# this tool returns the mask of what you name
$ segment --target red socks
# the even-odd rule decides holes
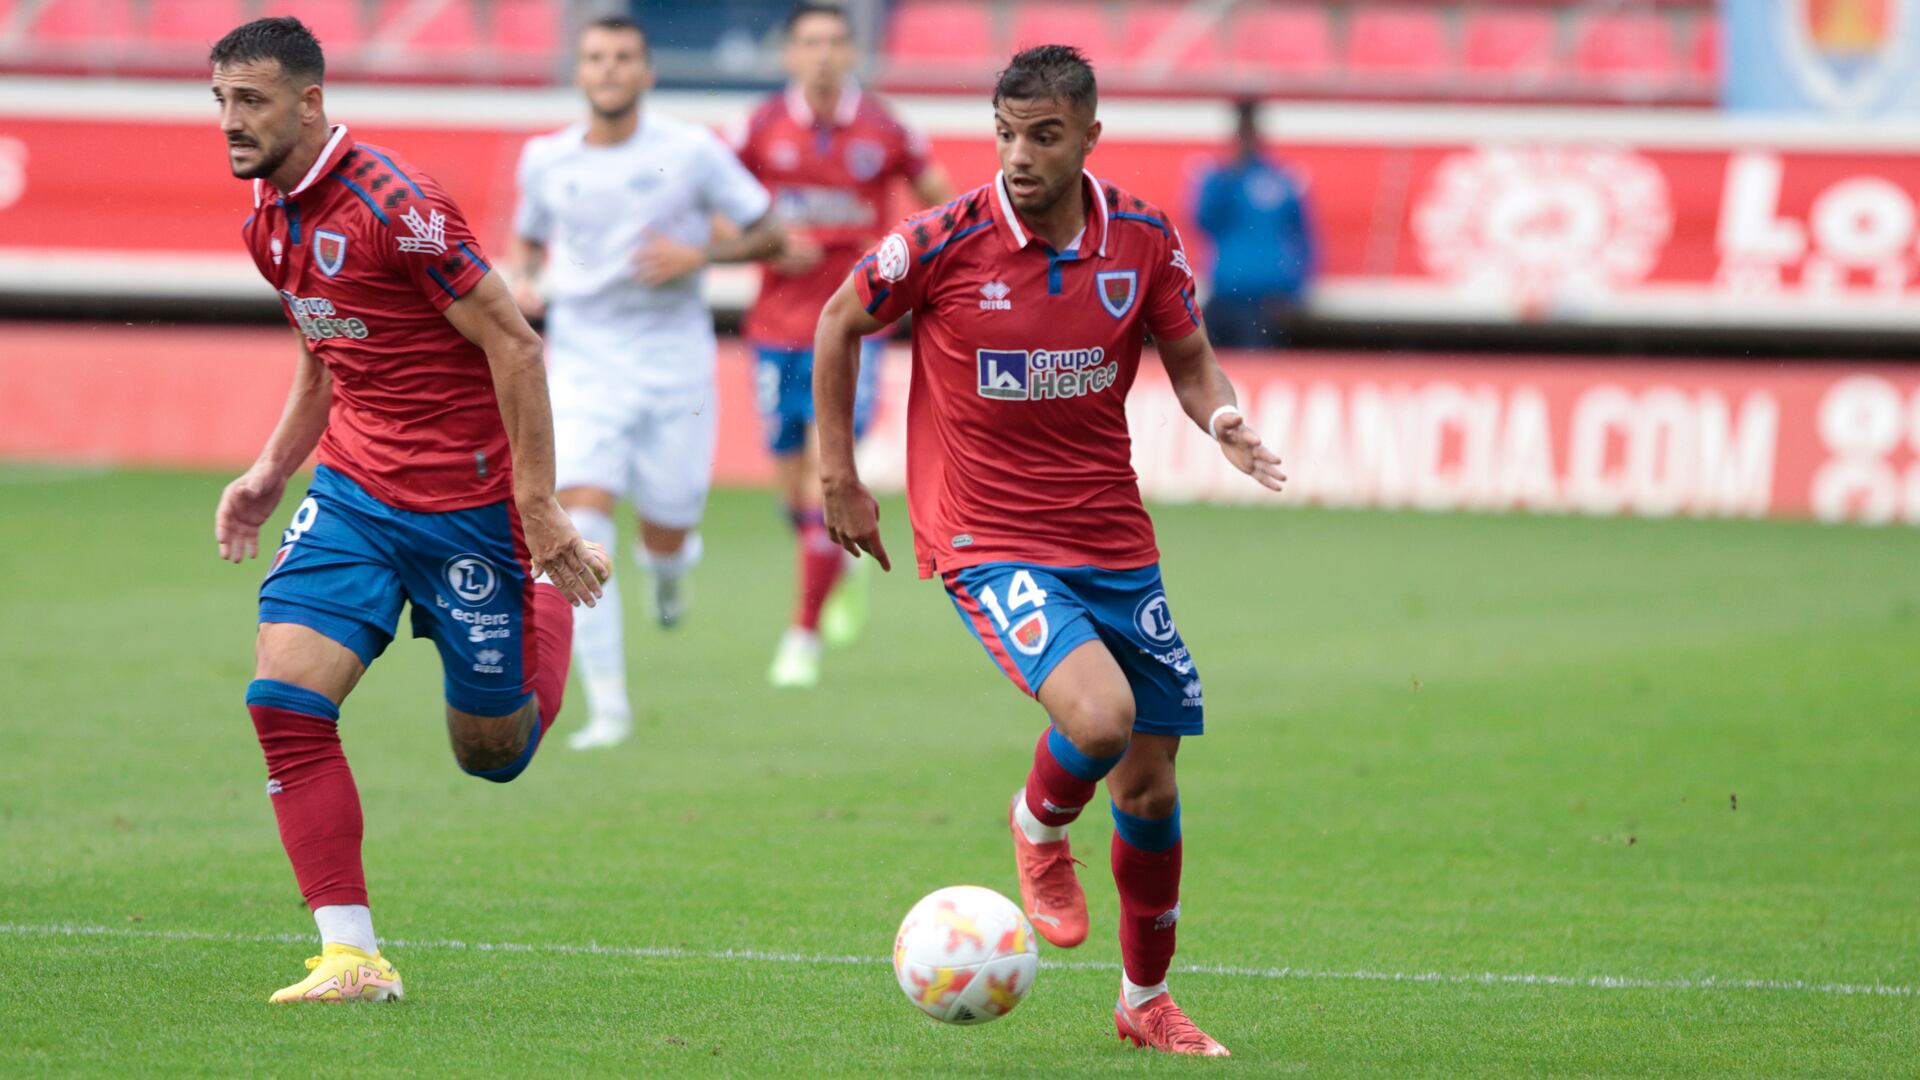
[[[534,673],[531,688],[540,702],[539,732],[542,737],[553,724],[562,706],[572,652],[573,608],[562,592],[549,582],[539,582],[534,585],[531,619],[527,632],[533,648]]]
[[[1124,968],[1128,979],[1138,986],[1153,986],[1163,982],[1175,951],[1182,849],[1178,803],[1170,817],[1161,819],[1142,819],[1114,808],[1115,831],[1110,849],[1111,869],[1119,894],[1121,911],[1119,934]]]
[[[268,765],[268,790],[283,841],[299,886],[309,906],[368,904],[361,854],[363,822],[356,788],[337,734],[338,709],[321,694],[274,680],[256,680],[248,687],[248,706]]]
[[[1044,825],[1058,827],[1074,822],[1094,795],[1098,782],[1120,760],[1091,759],[1082,754],[1056,728],[1050,727],[1041,736],[1035,748],[1033,765],[1026,782],[1025,797],[1029,812]]]
[[[800,588],[793,624],[811,632],[817,631],[822,607],[844,568],[844,551],[829,538],[820,509],[793,512],[793,520],[797,533]]]

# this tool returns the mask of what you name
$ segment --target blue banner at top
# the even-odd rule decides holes
[[[1824,114],[1839,117],[1920,117],[1920,0],[1722,0],[1726,48],[1724,104],[1734,110]]]

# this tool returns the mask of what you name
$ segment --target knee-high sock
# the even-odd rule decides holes
[[[247,703],[268,766],[268,790],[283,843],[303,895],[311,908],[333,905],[367,905],[367,893],[361,857],[363,822],[357,790],[338,737],[338,708],[320,693],[276,680],[257,679],[248,686]]]
[[[617,578],[610,577],[593,608],[582,607],[575,613],[573,629],[573,652],[582,674],[589,712],[593,715],[630,716],[623,637],[623,614]],[[600,544],[612,553],[617,540],[614,522],[608,514],[595,509],[575,508],[567,511],[584,540]]]
[[[1058,729],[1050,726],[1041,736],[1035,748],[1033,763],[1025,787],[1025,809],[1039,827],[1063,831],[1036,835],[1037,830],[1022,821],[1030,840],[1041,842],[1064,837],[1064,828],[1078,817],[1086,804],[1092,799],[1098,782],[1118,764],[1125,753],[1107,758],[1092,758],[1081,751]],[[1016,817],[1022,817],[1016,807]]]
[[[670,554],[657,553],[641,545],[635,548],[635,561],[659,582],[669,584],[678,581],[698,565],[703,555],[704,546],[701,533],[695,531],[688,534],[680,549]]]
[[[811,632],[818,630],[821,608],[844,568],[844,551],[831,540],[824,525],[823,511],[815,508],[804,510],[793,509],[789,514],[797,536],[799,590],[793,624]]]
[[[1164,982],[1176,946],[1182,849],[1179,807],[1177,801],[1172,816],[1161,819],[1144,819],[1113,808],[1115,827],[1110,853],[1112,872],[1120,896],[1119,936],[1126,980],[1140,987],[1153,987]]]
[[[535,624],[533,634],[534,657],[537,668],[532,687],[540,703],[539,732],[542,736],[553,724],[562,706],[567,681],[574,630],[574,609],[557,587],[548,582],[539,582],[534,587]]]

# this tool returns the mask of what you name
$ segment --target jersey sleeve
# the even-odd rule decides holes
[[[921,261],[927,230],[910,220],[889,233],[854,266],[853,277],[860,301],[866,312],[884,324],[891,323],[918,307],[925,293],[929,268]]]
[[[1194,276],[1178,231],[1162,217],[1164,224],[1163,234],[1156,244],[1159,249],[1143,315],[1148,329],[1156,340],[1179,340],[1202,326],[1198,306],[1194,300]]]
[[[462,213],[442,188],[429,177],[414,173],[410,198],[403,199],[385,215],[389,264],[441,311],[467,294],[491,269]]]
[[[723,216],[737,226],[744,227],[751,225],[764,217],[771,207],[771,196],[734,153],[718,136],[707,135],[704,155],[706,183],[702,185],[702,196],[705,209]]]
[[[530,139],[523,147],[516,170],[517,200],[514,215],[515,234],[524,239],[543,244],[549,241],[553,225],[551,210],[540,197],[540,166],[535,141]]]

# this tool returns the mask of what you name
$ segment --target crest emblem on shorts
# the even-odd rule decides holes
[[[474,605],[484,604],[495,595],[499,586],[500,576],[494,566],[482,557],[469,553],[456,556],[443,563],[443,578],[461,601]]]
[[[314,234],[313,248],[316,267],[329,277],[335,276],[343,266],[349,239],[341,233],[323,229],[317,229]]]
[[[1177,633],[1164,592],[1157,590],[1136,606],[1135,617],[1136,626],[1149,641],[1157,645],[1167,645],[1175,640]]]
[[[876,255],[876,270],[879,277],[888,282],[898,282],[908,274],[909,250],[906,240],[898,233],[890,233],[881,244]]]
[[[848,172],[856,181],[864,183],[876,177],[885,165],[886,153],[884,146],[871,140],[855,139],[848,144],[845,153],[845,162]]]
[[[1050,637],[1050,628],[1044,612],[1037,611],[1028,615],[1013,626],[1009,633],[1015,647],[1024,654],[1029,656],[1038,655],[1045,647]]]
[[[1132,270],[1097,273],[1096,286],[1101,303],[1105,310],[1116,319],[1123,318],[1133,307],[1137,293],[1137,272]]]

